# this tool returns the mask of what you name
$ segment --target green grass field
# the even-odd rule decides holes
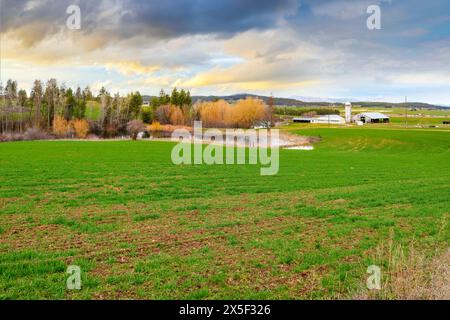
[[[171,163],[170,154],[173,144],[167,142],[129,141],[72,142],[68,141],[0,143],[0,299],[105,299],[109,298],[166,299],[256,299],[352,298],[365,284],[367,266],[374,264],[388,269],[389,258],[376,255],[380,247],[390,242],[407,247],[410,243],[429,257],[448,248],[450,237],[448,222],[450,207],[450,132],[441,130],[398,130],[374,127],[352,128],[317,128],[294,126],[284,129],[297,134],[322,137],[314,151],[280,150],[280,173],[275,176],[259,176],[259,166],[176,166]],[[66,267],[71,264],[82,268],[82,291],[66,290]]]
[[[404,117],[391,117],[390,121],[394,124],[398,124],[405,125],[407,121],[408,127],[413,125],[416,126],[425,126],[430,125],[439,126],[445,128],[450,128],[450,125],[445,125],[442,123],[446,121],[448,122],[450,121],[450,117],[413,117],[409,116],[406,121]]]
[[[396,107],[392,108],[377,107],[367,108],[359,107],[357,106],[352,108],[353,113],[370,112],[378,112],[386,114],[390,116],[395,116],[395,115],[403,117],[405,114],[405,108]],[[447,117],[447,119],[450,115],[450,109],[418,109],[416,110],[408,108],[406,111],[407,116],[420,116]]]

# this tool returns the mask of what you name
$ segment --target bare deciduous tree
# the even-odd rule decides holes
[[[127,123],[127,130],[131,136],[133,140],[136,140],[139,133],[145,130],[146,128],[145,124],[140,120],[132,120]]]

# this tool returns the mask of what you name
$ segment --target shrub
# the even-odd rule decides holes
[[[153,123],[149,126],[149,130],[153,132],[155,132],[162,131],[162,127],[160,123],[157,121],[153,121]]]
[[[2,133],[4,134],[0,134],[0,142],[8,142],[19,141],[23,140],[23,135],[16,133]]]
[[[52,137],[51,135],[41,129],[37,127],[33,127],[26,130],[23,137],[25,141],[26,140],[40,140],[51,139]]]
[[[142,120],[132,120],[127,123],[127,130],[128,132],[131,136],[133,140],[136,140],[139,132],[145,131],[146,127]]]
[[[53,132],[59,137],[65,137],[68,135],[69,131],[69,124],[64,118],[60,116],[56,116],[53,121]]]
[[[9,142],[27,140],[44,140],[53,138],[51,135],[44,131],[36,127],[32,127],[34,128],[28,128],[23,134],[19,133],[12,133],[6,132],[2,134],[0,134],[0,142]]]
[[[86,120],[82,119],[78,119],[71,122],[74,129],[76,137],[78,138],[85,139],[87,136],[89,132],[89,124]]]
[[[142,107],[141,114],[141,118],[144,123],[151,123],[153,116],[151,107]]]
[[[114,123],[110,123],[104,128],[103,133],[103,137],[106,138],[112,138],[117,136],[119,131],[118,125]]]
[[[102,134],[102,129],[101,124],[97,121],[92,120],[88,120],[90,130],[88,131],[91,133],[97,136],[101,136]]]
[[[171,137],[173,132],[177,129],[184,129],[190,132],[192,132],[192,128],[190,127],[183,126],[165,125],[161,125],[159,122],[155,121],[152,124],[147,127],[147,130],[151,133],[153,137],[162,138],[166,138]]]
[[[155,112],[155,116],[158,121],[159,122],[163,124],[169,124],[170,122],[171,105],[162,105],[158,107]]]

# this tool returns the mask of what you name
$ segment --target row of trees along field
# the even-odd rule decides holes
[[[321,107],[313,108],[308,108],[290,107],[284,106],[286,107],[276,107],[275,110],[276,114],[280,115],[295,116],[299,116],[312,117],[318,115],[329,115],[331,114],[340,115],[340,111],[338,109],[334,108]]]
[[[39,80],[34,81],[33,86],[28,97],[26,90],[18,89],[16,81],[8,80],[5,87],[0,87],[0,94],[3,98],[0,102],[0,132],[22,132],[31,127],[46,131],[69,136],[74,127],[74,123],[86,122],[91,132],[104,136],[114,135],[126,130],[126,123],[141,116],[142,98],[139,92],[131,93],[122,98],[119,94],[111,96],[103,87],[96,98],[88,86],[83,90],[79,87],[75,90],[64,85],[58,86],[56,79],[50,79],[44,84]],[[87,106],[89,102],[93,102],[93,108],[98,108],[96,117],[87,117]],[[62,127],[66,123],[66,134]]]
[[[170,96],[161,90],[159,96],[152,99],[151,104],[154,120],[161,124],[182,125],[191,125],[194,120],[202,120],[204,127],[221,127],[248,128],[256,124],[269,127],[274,124],[275,107],[273,98],[270,98],[267,105],[260,99],[249,97],[232,104],[224,100],[208,101],[199,101],[192,105],[192,100],[189,92],[182,90],[178,93],[176,87]]]
[[[84,119],[86,110],[86,103],[88,99],[93,99],[91,91],[87,87],[84,91],[77,87],[75,93],[71,88],[67,88],[63,85],[59,87],[55,79],[49,79],[45,85],[39,80],[34,81],[29,97],[24,89],[18,89],[17,82],[12,80],[8,80],[5,88],[0,85],[0,94],[2,98],[0,102],[0,132],[22,132],[31,127],[38,127],[44,129],[52,129],[54,118],[61,117],[67,120],[78,119]]]
[[[206,126],[225,127],[238,127],[247,128],[255,124],[264,122],[270,126],[274,112],[273,103],[268,106],[262,101],[254,98],[249,98],[230,104],[224,101],[199,102],[194,105],[189,91],[174,89],[170,95],[161,89],[159,96],[151,98],[150,106],[143,106],[143,98],[139,92],[132,92],[123,97],[118,93],[112,95],[104,87],[95,97],[89,87],[73,89],[57,83],[56,79],[50,79],[45,84],[39,80],[35,80],[29,95],[24,89],[19,89],[16,81],[8,80],[4,89],[0,84],[0,133],[23,133],[30,127],[54,134],[61,137],[84,137],[89,133],[104,137],[113,137],[130,132],[130,126],[136,128],[132,131],[145,129],[144,123],[157,122],[161,124],[180,125],[191,126],[194,120],[202,120]],[[129,125],[132,120],[134,125]]]

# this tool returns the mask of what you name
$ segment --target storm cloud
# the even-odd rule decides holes
[[[189,35],[208,34],[226,38],[238,33],[253,29],[263,30],[274,27],[282,18],[296,12],[298,5],[297,1],[287,0],[230,0],[226,1],[192,0],[163,1],[157,0],[146,1],[130,0],[75,1],[70,0],[1,0],[0,5],[2,9],[2,20],[1,25],[3,33],[29,26],[39,27],[29,30],[31,39],[26,39],[25,43],[36,43],[63,30],[67,17],[66,10],[69,5],[76,4],[81,8],[82,18],[82,28],[80,32],[86,36],[98,34],[104,36],[112,41],[123,40],[138,36],[153,39],[169,39]]]
[[[450,104],[450,7],[447,0],[424,1],[420,0],[217,0],[169,0],[165,1],[111,0],[0,0],[1,14],[1,81],[14,77],[26,86],[36,78],[56,77],[70,85],[109,85],[111,90],[123,91],[138,90],[152,95],[162,87],[182,86],[192,90],[193,94],[223,94],[241,92],[295,96],[355,97],[361,99],[381,99],[401,102],[406,94],[415,100]],[[66,27],[67,7],[73,4],[81,6],[82,26],[80,30],[71,30]],[[369,30],[366,25],[368,5],[377,4],[381,7],[382,30]]]

